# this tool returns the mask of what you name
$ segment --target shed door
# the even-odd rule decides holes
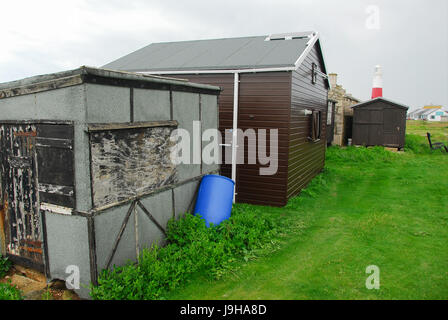
[[[384,145],[394,147],[400,146],[401,142],[401,138],[404,134],[404,127],[402,121],[403,116],[402,115],[402,110],[398,109],[394,109],[388,108],[390,109],[384,109]]]
[[[374,146],[379,145],[383,145],[383,112],[380,110],[370,110],[369,127],[368,133],[369,137],[369,141],[368,145]]]
[[[53,210],[57,213],[70,213],[75,203],[74,187],[73,134],[73,125],[63,124],[0,124],[0,238],[2,245],[1,251],[16,263],[44,271],[45,231],[45,214],[42,210]]]
[[[2,251],[14,261],[42,270],[43,265],[41,231],[41,227],[38,200],[35,147],[37,133],[35,125],[0,125],[1,163],[1,197],[1,229],[3,246]]]

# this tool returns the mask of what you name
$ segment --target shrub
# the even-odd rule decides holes
[[[6,275],[10,268],[12,264],[10,260],[1,256],[0,257],[0,278],[4,277]]]
[[[272,240],[277,234],[278,226],[272,217],[265,216],[255,208],[245,205],[236,205],[232,213],[232,217],[218,226],[206,227],[204,220],[199,217],[188,214],[178,220],[170,220],[167,227],[167,244],[164,248],[154,245],[149,249],[144,249],[140,255],[138,264],[129,263],[123,267],[115,267],[111,270],[102,270],[98,281],[99,285],[91,288],[91,296],[95,299],[106,299],[110,300],[121,299],[163,299],[167,292],[176,288],[186,281],[191,275],[199,273],[207,278],[219,278],[237,260],[246,261],[256,256],[256,251],[266,249],[273,244]]]
[[[7,283],[0,283],[0,300],[23,300],[23,297],[21,291],[15,286],[14,286],[9,282]]]
[[[438,153],[442,153],[442,151],[440,150],[431,150],[428,142],[427,137],[422,136],[413,134],[408,134],[406,135],[405,146],[405,151],[407,151],[411,152],[415,154],[425,154]]]

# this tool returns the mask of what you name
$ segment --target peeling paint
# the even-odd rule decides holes
[[[71,215],[73,211],[73,209],[71,208],[65,207],[47,203],[42,202],[40,205],[40,209],[47,212],[61,214],[67,215]]]
[[[38,195],[36,180],[35,144],[36,134],[37,136],[36,126],[31,124],[5,124],[0,126],[0,155],[2,190],[4,204],[1,215],[2,240],[3,246],[2,251],[31,261],[38,264],[42,264],[41,235],[41,229],[39,208],[37,204]]]
[[[174,143],[170,139],[171,132],[176,128],[173,127],[146,128],[115,130],[109,130],[91,133],[91,143],[93,192],[94,206],[98,207],[128,199],[150,190],[156,189],[177,182],[176,166],[170,159],[170,151]]]

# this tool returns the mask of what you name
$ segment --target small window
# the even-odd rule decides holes
[[[315,84],[317,83],[317,65],[314,63],[312,63],[312,83]]]
[[[319,141],[321,137],[321,111],[314,111],[312,112],[311,121],[311,130],[309,139],[314,142],[317,141]]]

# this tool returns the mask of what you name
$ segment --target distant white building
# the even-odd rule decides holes
[[[448,121],[448,111],[444,110],[441,106],[425,106],[425,107],[409,112],[407,116],[407,119],[412,120],[417,120],[436,121],[440,122],[441,121]]]

